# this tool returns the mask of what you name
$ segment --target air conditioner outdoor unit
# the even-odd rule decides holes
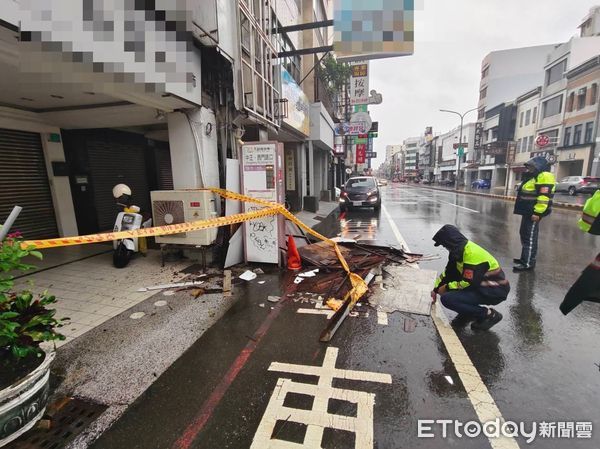
[[[153,219],[153,226],[162,226],[215,218],[217,215],[216,210],[215,195],[207,190],[172,190],[170,191],[152,191],[151,196]],[[217,235],[217,227],[203,230],[160,236],[156,237],[156,243],[206,246],[215,242]]]

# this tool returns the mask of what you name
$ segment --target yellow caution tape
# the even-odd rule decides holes
[[[209,189],[189,189],[193,190],[208,190],[225,198],[258,204],[265,207],[258,210],[228,216],[177,224],[125,231],[93,234],[89,235],[51,239],[27,241],[23,242],[23,247],[41,249],[113,241],[127,238],[150,237],[189,232],[240,223],[277,214],[281,214],[307,232],[315,237],[332,245],[343,268],[349,275],[352,287],[350,294],[353,306],[368,289],[367,285],[359,275],[352,273],[337,244],[306,225],[290,212],[281,204],[255,198],[222,189],[211,188]]]

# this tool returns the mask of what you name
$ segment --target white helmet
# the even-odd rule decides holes
[[[112,192],[114,198],[117,199],[124,195],[126,195],[131,196],[132,194],[131,190],[127,185],[123,184],[118,184],[113,187]]]

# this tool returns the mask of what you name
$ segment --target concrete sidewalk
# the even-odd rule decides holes
[[[307,211],[300,211],[293,214],[304,223],[311,228],[315,226],[328,216],[334,211],[338,208],[338,202],[328,202],[321,201],[319,204],[319,208],[316,213]]]
[[[138,254],[125,269],[114,268],[112,261],[112,252],[100,254],[39,271],[16,279],[15,289],[31,288],[35,294],[47,290],[57,298],[56,309],[58,318],[70,317],[69,323],[60,330],[68,339],[57,343],[57,347],[65,344],[154,295],[157,291],[138,292],[138,288],[164,283],[178,282],[182,277],[179,271],[193,263],[189,261],[180,261],[168,264],[162,269],[159,252],[150,250],[146,258]],[[33,281],[33,288],[29,285]]]

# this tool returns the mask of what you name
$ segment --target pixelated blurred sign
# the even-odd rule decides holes
[[[409,0],[374,0],[370,1],[360,0],[334,0],[334,50],[338,58],[350,61],[366,60],[410,55],[414,53],[414,20],[415,0]]]
[[[342,122],[335,125],[334,129],[335,135],[346,135],[355,136],[367,134],[371,128],[372,124],[372,120],[369,114],[364,112],[354,113],[351,117],[350,122]]]
[[[368,62],[356,62],[351,64],[350,91],[350,101],[351,105],[365,105],[369,103],[369,89],[368,66]]]

